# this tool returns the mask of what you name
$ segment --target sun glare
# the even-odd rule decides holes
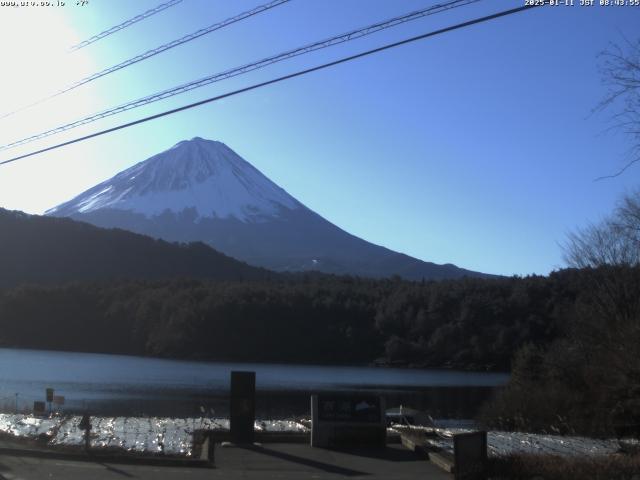
[[[22,109],[50,95],[70,83],[91,72],[92,63],[88,54],[84,52],[69,53],[69,47],[78,41],[78,35],[70,26],[64,12],[56,8],[35,8],[24,8],[4,9],[0,18],[0,41],[3,46],[3,64],[2,87],[0,91],[0,116],[15,112],[11,116],[0,119],[0,137],[3,144],[36,132],[40,128],[50,126],[63,116],[78,110],[87,103],[90,90],[82,91],[79,95],[67,96],[64,100],[64,108],[53,108],[61,105],[57,100],[45,102],[27,109]]]

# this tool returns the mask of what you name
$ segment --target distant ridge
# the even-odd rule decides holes
[[[105,230],[88,224],[66,219],[42,217],[0,208],[0,289],[26,283],[38,283],[49,284],[72,281],[131,278],[136,279],[154,279],[184,277],[219,280],[241,280],[262,279],[275,275],[267,270],[253,267],[226,256],[201,243],[178,245],[118,229]]]
[[[365,241],[346,232],[315,213],[274,183],[223,143],[195,137],[184,141],[122,172],[47,212],[51,216],[72,218],[103,227],[117,227],[165,240],[182,242],[201,241],[230,256],[254,265],[277,271],[318,271],[335,274],[349,274],[377,278],[398,275],[409,280],[460,278],[466,276],[486,276],[481,273],[463,269],[451,264],[440,265],[420,260]]]

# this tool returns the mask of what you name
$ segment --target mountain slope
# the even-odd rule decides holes
[[[228,255],[255,265],[279,271],[317,270],[329,273],[382,277],[397,275],[410,279],[438,279],[483,275],[448,264],[442,265],[422,261],[367,242],[342,230],[306,207],[275,184],[224,144],[197,138],[185,141],[126,170],[59,206],[47,211],[47,215],[73,218],[104,227],[118,227],[170,241],[201,241]]]
[[[186,209],[192,209],[201,218],[222,218],[233,217],[242,221],[257,221],[261,218],[275,216],[280,208],[289,209],[303,208],[301,204],[222,143],[195,138],[190,141],[183,141],[166,151],[123,171],[111,179],[96,186],[70,201],[46,212],[56,216],[71,216],[109,209],[142,213],[149,218],[167,212],[180,213]]]
[[[42,217],[0,209],[0,288],[12,286],[23,283],[55,283],[69,281],[123,278],[156,279],[160,278],[187,277],[227,280],[260,279],[273,275],[268,271],[250,266],[228,257],[201,243],[177,245],[121,230],[104,230],[88,224],[65,219]]]

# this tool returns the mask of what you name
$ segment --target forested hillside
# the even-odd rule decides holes
[[[262,279],[274,275],[266,270],[253,267],[226,256],[201,243],[175,244],[116,229],[101,229],[88,224],[65,219],[43,217],[0,209],[0,288],[14,286],[25,283],[42,283],[55,284],[72,281],[125,278],[156,279],[185,276],[197,278],[235,280],[250,279]]]
[[[371,363],[509,371],[514,353],[526,344],[546,345],[565,329],[590,295],[583,282],[584,271],[566,270],[543,277],[453,280],[436,282],[409,282],[398,279],[379,280],[309,275],[297,275],[265,281],[211,282],[197,280],[135,281],[104,284],[78,283],[54,287],[28,286],[7,290],[0,294],[0,343],[4,346],[122,353],[186,358],[325,363]]]

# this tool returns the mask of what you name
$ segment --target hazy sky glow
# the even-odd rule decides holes
[[[367,240],[427,260],[498,274],[546,273],[562,266],[560,244],[568,231],[608,213],[620,194],[638,185],[640,166],[618,179],[594,182],[595,177],[616,171],[624,163],[629,145],[624,136],[606,132],[607,114],[590,114],[604,92],[597,69],[597,54],[613,42],[638,38],[640,7],[573,7],[542,8],[447,34],[65,148],[0,168],[0,207],[39,214],[124,169],[187,138],[198,136],[223,141],[308,207],[344,229]],[[0,120],[1,145],[138,97],[345,31],[427,6],[435,1],[349,0],[294,0],[285,5],[206,36],[14,116]],[[3,64],[0,79],[0,115],[72,82],[158,45],[264,3],[260,0],[189,0],[72,54],[65,53],[68,47],[162,2],[158,0],[91,0],[87,6],[28,8],[0,7],[0,38]],[[100,121],[25,147],[0,152],[2,159],[353,53],[517,5],[514,1],[484,0],[475,5],[430,17],[363,39],[292,60]]]

